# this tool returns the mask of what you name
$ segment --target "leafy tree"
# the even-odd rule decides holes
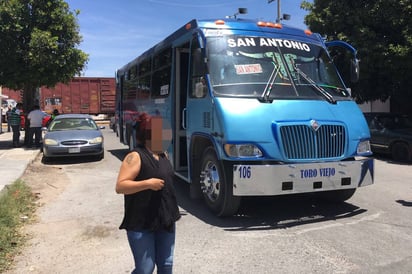
[[[351,43],[358,51],[358,56],[360,60],[360,81],[352,87],[352,94],[358,102],[362,102],[379,99],[384,101],[390,97],[401,102],[412,97],[412,4],[410,0],[348,0],[344,1],[314,0],[313,3],[304,0],[300,7],[310,12],[305,18],[305,23],[314,31],[327,36],[328,40],[338,39]]]
[[[31,109],[34,103],[34,96],[36,88],[43,86],[53,86],[59,82],[67,82],[74,76],[80,74],[88,60],[88,55],[76,47],[82,42],[77,21],[78,11],[70,11],[67,3],[62,0],[0,0],[0,85],[13,89],[23,89],[23,102],[25,111]]]

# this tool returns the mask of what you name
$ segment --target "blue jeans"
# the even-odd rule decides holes
[[[154,232],[148,231],[132,231],[128,230],[127,233],[128,240],[132,251],[135,263],[135,268],[131,274],[152,274],[156,265],[158,274],[170,274],[172,273],[175,236],[175,228],[173,232],[161,231]]]
[[[20,135],[20,130],[21,126],[19,125],[11,125],[13,133],[13,144],[14,146],[18,146],[19,145]]]

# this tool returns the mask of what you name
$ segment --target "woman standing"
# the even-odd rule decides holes
[[[173,182],[174,173],[171,165],[165,153],[153,153],[146,145],[146,133],[150,119],[145,113],[139,116],[136,128],[136,134],[137,148],[126,156],[121,165],[116,185],[116,192],[124,195],[124,217],[119,229],[126,229],[128,239],[133,255],[136,267],[132,273],[146,274],[153,273],[156,264],[158,273],[172,273],[175,238],[175,223],[180,217]]]

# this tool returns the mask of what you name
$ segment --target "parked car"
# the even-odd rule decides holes
[[[42,127],[47,127],[51,121],[52,120],[52,116],[49,114],[45,113],[45,115],[42,121]]]
[[[21,121],[20,126],[21,124],[21,130],[25,130],[26,124],[25,125],[27,116],[28,113],[24,113],[24,110],[21,110],[20,115]],[[51,115],[43,111],[43,112],[45,115],[42,121],[42,127],[47,127],[48,124],[51,118]]]
[[[43,146],[42,148],[44,160],[53,157],[88,156],[95,156],[102,160],[104,156],[104,139],[101,130],[105,127],[103,126],[99,128],[91,116],[84,114],[61,114],[63,115],[56,116],[45,131],[43,138]]]
[[[370,140],[372,151],[376,153],[390,154],[395,161],[410,161],[412,158],[412,121],[410,117],[406,115],[387,113],[364,113],[366,119],[371,133],[371,140]]]

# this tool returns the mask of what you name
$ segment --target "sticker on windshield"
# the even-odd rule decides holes
[[[164,85],[160,87],[160,95],[167,95],[169,92],[169,85]]]
[[[232,48],[239,47],[253,47],[257,46],[264,47],[278,47],[282,48],[282,47],[310,52],[310,48],[308,44],[297,41],[290,40],[277,38],[251,37],[238,37],[236,38],[232,38],[227,40],[228,46]]]
[[[263,71],[263,70],[260,64],[245,64],[243,65],[235,65],[236,73],[236,74],[240,75],[249,74],[253,74],[262,73]]]

